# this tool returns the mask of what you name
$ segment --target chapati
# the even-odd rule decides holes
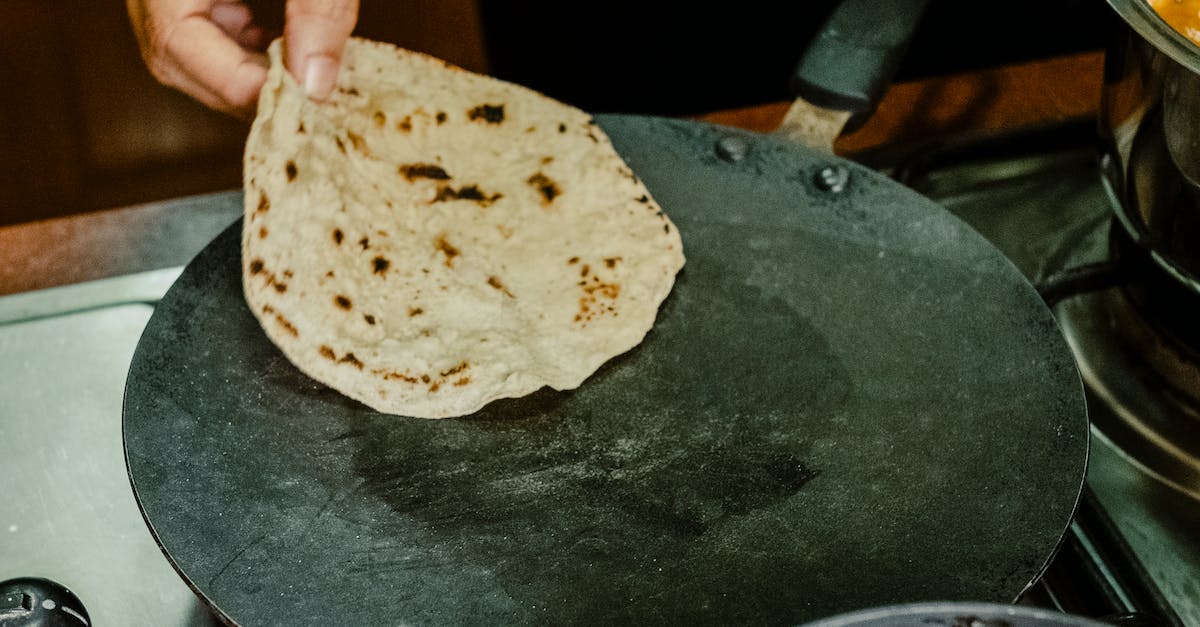
[[[353,38],[347,46],[337,87],[327,102],[312,102],[283,66],[280,40],[270,47],[271,66],[246,146],[244,167],[245,213],[241,248],[245,300],[271,341],[305,374],[381,412],[428,419],[466,415],[498,398],[523,396],[546,386],[560,390],[574,389],[608,360],[635,347],[646,335],[684,262],[681,239],[676,228],[588,113],[523,87],[460,69],[436,58],[380,43]]]

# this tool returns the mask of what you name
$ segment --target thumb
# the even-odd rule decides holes
[[[322,100],[328,97],[335,87],[345,45],[357,21],[358,0],[287,0],[284,36],[284,57],[287,68],[311,98]]]

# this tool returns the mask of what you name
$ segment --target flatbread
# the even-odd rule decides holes
[[[302,372],[381,412],[428,418],[466,415],[495,399],[522,396],[546,386],[561,390],[574,389],[608,360],[642,341],[684,262],[680,234],[588,114],[522,87],[462,70],[437,59],[384,44],[355,39],[348,43],[336,91],[327,103],[312,103],[283,66],[279,40],[270,49],[271,66],[246,147],[243,279],[246,301],[267,335]]]

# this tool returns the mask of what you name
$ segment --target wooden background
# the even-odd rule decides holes
[[[247,125],[208,110],[185,96],[157,84],[142,64],[121,0],[0,0],[0,83],[6,92],[0,99],[0,226],[123,206],[240,186],[241,153]],[[974,137],[1094,117],[1101,101],[1102,54],[1092,46],[1097,37],[1088,36],[1048,57],[910,80],[895,85],[868,124],[837,142],[838,152],[856,157],[884,145],[937,142],[945,136]],[[520,67],[490,67],[480,8],[486,0],[361,0],[358,34],[434,54],[471,70],[519,73]],[[771,130],[788,106],[780,102],[712,113],[705,119],[758,130]],[[268,23],[281,23],[281,0],[248,0]],[[552,56],[586,55],[591,51],[551,48]],[[525,40],[514,42],[540,49],[548,45],[546,39]],[[936,34],[928,55],[944,43]],[[1015,58],[1033,54],[1016,49]]]
[[[240,186],[241,149],[248,126],[209,110],[178,93],[157,84],[142,63],[121,0],[1,0],[0,9],[0,139],[0,226],[9,224]],[[475,0],[363,0],[358,32],[434,54],[472,70],[487,70]]]

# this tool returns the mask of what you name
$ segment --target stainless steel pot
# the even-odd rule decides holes
[[[806,624],[802,627],[1105,627],[1105,623],[1098,622],[1087,618],[1032,607],[989,603],[961,602],[929,602],[881,607],[844,614]]]
[[[1167,24],[1144,0],[1107,0],[1127,26],[1108,49],[1101,125],[1107,139],[1104,160],[1105,181],[1112,195],[1119,220],[1136,244],[1147,250],[1154,262],[1196,293],[1200,293],[1200,48]]]

